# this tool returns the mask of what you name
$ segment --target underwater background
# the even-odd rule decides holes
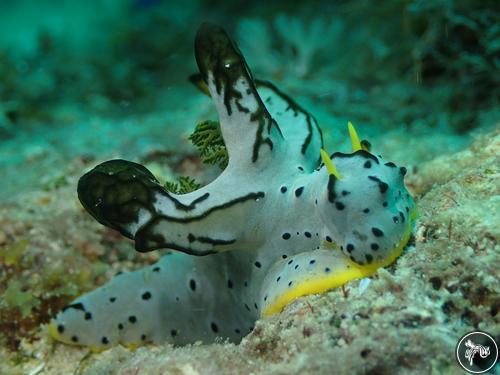
[[[0,1],[0,269],[0,374],[91,374],[168,373],[189,374],[396,373],[449,374],[462,373],[455,360],[455,345],[463,334],[477,329],[487,331],[500,342],[499,310],[500,160],[500,8],[497,1],[449,0],[340,1],[92,0]],[[173,182],[180,176],[190,176],[205,185],[221,171],[201,162],[195,146],[187,139],[199,122],[218,119],[213,104],[188,81],[197,70],[192,47],[196,30],[204,20],[221,25],[236,40],[255,78],[269,79],[316,117],[323,131],[328,152],[349,150],[346,123],[351,120],[376,153],[407,167],[406,184],[415,197],[420,214],[412,242],[395,264],[378,272],[367,286],[357,281],[325,295],[304,297],[277,315],[258,322],[256,328],[238,345],[227,343],[181,347],[144,347],[133,351],[120,347],[88,356],[88,350],[56,344],[48,336],[46,324],[55,313],[75,297],[100,285],[121,269],[133,270],[157,260],[160,252],[137,254],[131,242],[95,222],[82,208],[76,196],[77,179],[96,164],[117,157],[145,164],[161,182]]]

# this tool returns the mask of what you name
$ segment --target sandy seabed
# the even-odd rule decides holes
[[[2,333],[5,344],[0,351],[0,374],[272,374],[389,374],[449,374],[462,373],[455,360],[455,344],[464,333],[478,329],[488,332],[500,341],[499,309],[500,305],[499,261],[500,209],[500,133],[499,129],[477,136],[470,147],[457,153],[439,157],[423,164],[407,176],[407,184],[415,195],[420,214],[414,233],[414,239],[394,265],[379,270],[367,286],[360,287],[360,281],[349,282],[345,288],[302,298],[291,304],[281,313],[257,322],[256,328],[237,345],[228,343],[196,344],[184,347],[146,346],[132,351],[119,346],[98,354],[56,343],[49,338],[46,322],[55,309],[68,302],[70,295],[93,288],[93,283],[101,284],[118,270],[154,262],[159,254],[134,255],[130,243],[101,226],[84,213],[74,193],[82,161],[76,159],[69,168],[76,172],[67,176],[68,184],[49,191],[37,191],[24,194],[22,199],[0,205],[1,241],[2,249],[13,249],[12,238],[29,238],[19,256],[8,258],[3,281],[12,271],[23,277],[20,289],[11,303],[19,303],[27,309],[23,314],[15,314],[6,301],[2,302]]]

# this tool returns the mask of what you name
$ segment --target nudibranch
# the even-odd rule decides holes
[[[130,346],[146,343],[164,343],[185,344],[201,340],[208,343],[219,336],[236,342],[253,329],[256,319],[279,312],[289,303],[300,296],[324,292],[354,279],[368,276],[394,261],[408,242],[415,216],[415,205],[404,184],[406,169],[371,153],[368,142],[359,140],[353,125],[348,126],[353,148],[351,153],[336,152],[329,156],[323,149],[322,133],[314,117],[270,83],[253,79],[241,52],[222,28],[204,23],[198,30],[195,41],[195,54],[201,77],[217,109],[222,134],[229,156],[228,166],[213,182],[193,192],[181,195],[169,193],[145,167],[129,161],[113,160],[100,164],[81,178],[78,185],[78,196],[83,205],[96,220],[134,240],[136,250],[143,252],[159,249],[172,250],[155,264],[134,272],[117,275],[107,284],[77,299],[62,310],[50,323],[50,334],[64,343],[84,345],[98,351],[119,343]]]

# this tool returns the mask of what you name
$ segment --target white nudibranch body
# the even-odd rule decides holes
[[[138,271],[120,274],[105,285],[79,298],[62,310],[51,322],[50,331],[53,337],[65,343],[83,345],[98,350],[120,343],[133,346],[147,342],[185,344],[201,340],[208,342],[220,336],[236,342],[251,330],[257,318],[281,311],[286,304],[303,295],[325,292],[353,279],[369,276],[398,257],[409,239],[416,211],[413,200],[404,185],[405,169],[370,153],[365,142],[360,142],[353,126],[349,124],[353,153],[335,153],[329,157],[324,151],[321,131],[314,117],[268,82],[253,80],[242,55],[224,31],[216,26],[205,24],[199,29],[195,43],[196,57],[201,75],[218,111],[222,133],[229,155],[229,165],[215,181],[200,189],[182,196],[167,192],[146,168],[138,164],[121,160],[113,160],[99,165],[80,179],[78,192],[81,202],[94,218],[135,241],[136,250],[143,252],[161,248],[175,250],[155,264]]]

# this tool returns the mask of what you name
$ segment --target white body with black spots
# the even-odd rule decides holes
[[[100,349],[119,343],[133,345],[145,342],[185,344],[199,340],[210,341],[219,336],[237,341],[251,330],[257,318],[280,311],[289,302],[302,295],[323,292],[353,279],[371,274],[397,257],[408,240],[414,215],[414,204],[404,185],[405,170],[368,152],[350,126],[354,152],[349,154],[335,153],[321,164],[322,135],[315,118],[269,83],[253,80],[241,53],[223,30],[215,26],[204,24],[198,32],[195,45],[197,63],[218,111],[222,133],[229,155],[229,165],[216,180],[201,189],[181,196],[167,192],[147,169],[137,164],[121,160],[114,160],[101,164],[81,178],[78,191],[83,205],[100,222],[135,240],[137,251],[148,251],[161,248],[178,250],[165,256],[156,264],[139,271],[121,274],[102,287],[79,298],[63,310],[51,323],[51,333],[56,339]]]

